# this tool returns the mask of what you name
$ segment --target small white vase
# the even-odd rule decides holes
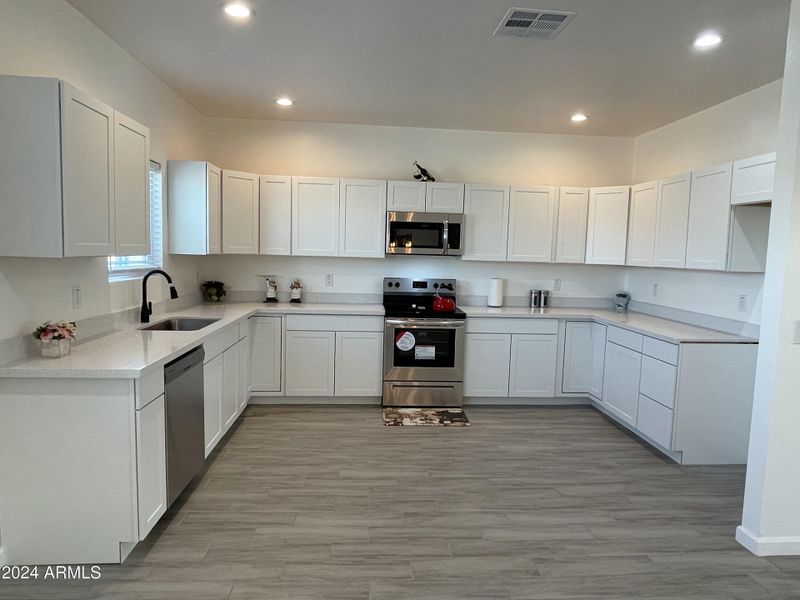
[[[69,355],[71,351],[71,340],[67,339],[51,339],[47,340],[41,340],[41,357],[59,358],[64,357]]]

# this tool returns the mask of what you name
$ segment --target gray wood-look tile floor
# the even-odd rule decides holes
[[[471,428],[384,427],[376,407],[250,407],[207,463],[207,467],[123,566],[103,566],[103,579],[94,583],[25,586],[0,583],[0,598],[198,599],[221,600],[274,599],[642,599],[800,599],[800,558],[756,558],[732,539],[740,518],[744,478],[744,467],[680,467],[662,458],[588,408],[468,408]]]

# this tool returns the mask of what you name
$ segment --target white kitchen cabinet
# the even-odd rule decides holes
[[[658,181],[658,208],[654,260],[654,266],[660,267],[683,268],[686,262],[686,248],[690,200],[691,174],[686,174]]]
[[[555,379],[558,345],[558,335],[532,334],[513,334],[511,341],[510,373],[508,386],[509,392],[509,397],[542,397],[551,398],[555,396]]]
[[[259,253],[263,255],[291,255],[291,238],[292,222],[291,218],[292,204],[291,194],[292,190],[291,177],[283,176],[260,176],[259,181]]]
[[[378,332],[336,332],[335,367],[334,373],[335,385],[335,396],[381,396],[383,375],[382,365],[383,349],[383,334]]]
[[[250,387],[252,392],[280,392],[282,388],[281,383],[282,347],[282,317],[263,317],[257,316],[250,318],[251,327],[250,346],[250,361],[251,366]]]
[[[735,161],[733,164],[731,204],[736,205],[771,202],[773,198],[774,179],[775,173],[776,154],[775,152]]]
[[[340,179],[339,247],[338,256],[374,258],[385,258],[386,212],[386,182],[379,180]]]
[[[561,187],[559,191],[555,260],[558,263],[585,263],[589,189],[580,187]]]
[[[606,344],[604,374],[603,401],[605,408],[617,418],[630,425],[635,426],[637,421],[641,367],[642,357],[641,353],[609,341]]]
[[[223,434],[227,431],[238,415],[240,399],[239,386],[239,347],[240,343],[238,343],[222,353],[223,364],[223,387],[221,407],[221,420],[223,424]]]
[[[339,251],[339,179],[319,177],[294,177],[292,181],[292,254],[308,256],[337,256]]]
[[[638,400],[637,413],[636,429],[648,438],[666,450],[671,450],[673,446],[672,441],[674,414],[672,410],[644,395],[640,395]]]
[[[465,355],[464,396],[489,397],[509,397],[509,383],[511,348],[511,334],[466,333],[465,338]]]
[[[172,161],[168,161],[169,237],[169,253],[174,254],[204,255],[221,254],[222,223],[221,204],[221,170],[214,165],[201,161]]]
[[[607,337],[607,326],[597,323],[592,323],[592,363],[591,378],[589,392],[592,396],[601,401],[603,400],[603,392],[605,361],[605,353]]]
[[[676,388],[676,380],[677,368],[676,366],[643,354],[642,360],[640,388],[640,393],[671,409],[674,408],[674,404]]]
[[[631,187],[631,195],[626,265],[634,266],[653,267],[658,207],[658,181],[651,181]]]
[[[557,188],[541,186],[521,187],[512,186],[510,191],[507,260],[514,262],[549,262],[553,261],[554,239],[557,209]]]
[[[507,254],[508,224],[509,208],[509,187],[504,186],[473,184],[467,184],[465,188],[464,212],[465,218],[463,237],[465,248],[462,260],[489,261],[505,261]]]
[[[250,343],[251,341],[249,337],[245,337],[236,344],[238,372],[237,375],[237,416],[243,412],[247,405],[249,400],[250,384],[249,386],[250,376]]]
[[[730,212],[730,199],[732,175],[732,163],[725,163],[715,167],[692,173],[685,267],[690,269],[725,270],[727,262]]]
[[[150,168],[149,151],[149,129],[117,111],[114,111],[114,235],[115,243],[114,256],[141,256],[150,254],[150,231],[149,172]]]
[[[259,177],[253,174],[229,170],[222,170],[222,254],[259,254]]]
[[[333,396],[335,392],[334,385],[334,363],[336,340],[334,331],[286,331],[286,395],[291,396]]]
[[[589,321],[566,321],[565,328],[562,381],[561,392],[566,393],[588,393],[591,387],[593,370],[593,323]]]
[[[387,210],[401,212],[426,212],[426,183],[417,181],[388,181],[387,188]]]
[[[222,407],[223,395],[223,354],[219,354],[204,363],[203,371],[204,383],[204,420],[205,442],[205,456],[207,457],[217,444],[223,435]]]
[[[139,540],[143,540],[167,510],[166,434],[164,394],[158,397],[136,412],[136,463]]]
[[[464,204],[464,183],[432,182],[426,183],[426,197],[425,208],[426,212],[439,213],[459,214],[463,212]]]
[[[621,265],[625,264],[628,222],[628,213],[630,189],[629,186],[590,188],[586,260],[586,264],[606,264]]]
[[[728,270],[732,272],[765,272],[771,211],[771,204],[741,204],[732,207],[728,257]]]
[[[112,108],[75,88],[65,82],[61,82],[61,143],[62,147],[64,250],[64,256],[106,256],[114,254],[114,153],[113,147],[114,125],[114,112]]]

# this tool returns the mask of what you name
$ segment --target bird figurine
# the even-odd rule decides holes
[[[424,182],[428,181],[433,182],[435,181],[435,178],[423,167],[415,160],[412,165],[419,171],[413,175],[414,179]]]

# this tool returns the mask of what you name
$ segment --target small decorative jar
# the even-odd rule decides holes
[[[45,340],[41,340],[41,353],[42,357],[59,358],[70,355],[71,349],[71,340],[67,339],[47,339]]]
[[[69,355],[71,351],[71,343],[75,338],[77,328],[75,322],[60,321],[55,323],[48,321],[38,327],[33,333],[33,337],[40,341],[40,349],[42,357],[55,358],[61,358]]]

